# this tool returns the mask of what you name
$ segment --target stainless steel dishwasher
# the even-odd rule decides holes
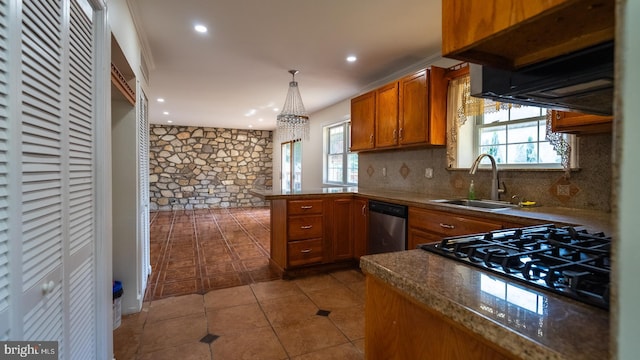
[[[407,206],[393,204],[370,200],[369,205],[368,252],[372,254],[379,253],[406,250],[407,244]]]

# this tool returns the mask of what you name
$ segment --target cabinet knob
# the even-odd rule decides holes
[[[305,205],[307,206],[301,206],[301,209],[308,210],[308,209],[312,209],[314,207],[310,205]]]
[[[307,254],[305,253],[311,253],[312,249],[304,249],[299,252],[303,253]]]
[[[403,128],[400,128],[399,133],[399,138],[402,139],[403,139]]]
[[[439,223],[440,227],[447,229],[455,229],[455,226],[454,225]]]
[[[370,136],[370,144],[373,145],[374,143],[374,136],[372,133]]]
[[[393,132],[393,140],[395,141],[397,138],[397,129],[394,129]]]
[[[311,229],[312,227],[312,225],[306,225],[302,226],[299,228],[303,229],[307,230],[305,229]]]
[[[363,205],[361,210],[362,212],[362,216],[366,216],[366,211],[367,205],[365,205],[367,204]]]

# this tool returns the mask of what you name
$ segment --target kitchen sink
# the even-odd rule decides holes
[[[460,206],[468,208],[478,208],[488,210],[503,210],[517,207],[517,205],[512,204],[508,202],[488,200],[478,200],[458,199],[444,200],[434,200],[434,202],[442,203],[452,205]]]

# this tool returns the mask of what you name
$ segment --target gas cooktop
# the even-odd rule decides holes
[[[609,308],[610,262],[611,238],[601,233],[591,234],[584,230],[577,230],[572,227],[557,227],[553,225],[539,225],[525,228],[498,230],[487,233],[444,238],[441,242],[419,245],[422,249],[432,252],[547,290],[605,309]]]

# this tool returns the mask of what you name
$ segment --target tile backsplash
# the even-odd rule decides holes
[[[501,200],[510,200],[513,195],[519,195],[521,199],[535,201],[542,205],[611,211],[612,135],[608,133],[604,134],[578,137],[579,159],[580,168],[571,172],[570,179],[564,179],[564,171],[552,170],[501,170],[498,164],[499,179],[506,189],[506,193],[501,195]],[[466,197],[470,181],[474,179],[476,198],[489,198],[491,187],[491,170],[478,170],[475,175],[470,175],[468,170],[462,169],[450,170],[446,168],[446,148],[424,148],[375,152],[364,152],[359,154],[359,188],[373,190],[377,189],[407,191],[438,197]],[[432,178],[426,177],[431,170]]]

